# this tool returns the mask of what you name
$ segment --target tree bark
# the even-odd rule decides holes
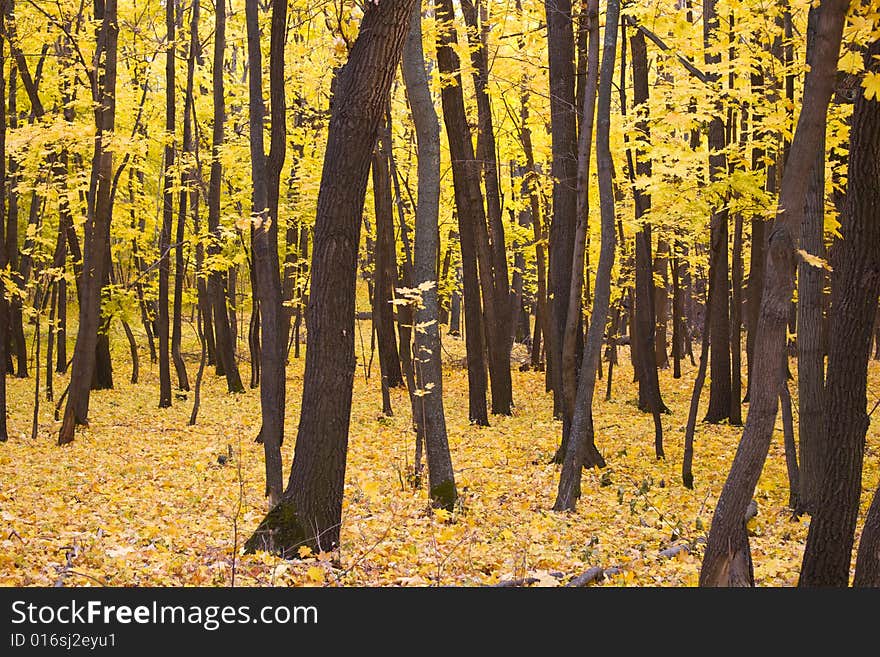
[[[418,204],[416,208],[413,285],[421,291],[421,301],[415,313],[415,331],[414,366],[417,389],[412,396],[414,418],[424,438],[429,477],[429,494],[434,504],[451,511],[457,499],[453,468],[448,442],[442,391],[442,372],[436,263],[439,252],[439,234],[438,229],[440,194],[440,136],[439,123],[430,92],[423,53],[421,23],[421,7],[416,3],[411,14],[409,30],[403,47],[402,70],[415,127],[418,149]]]
[[[262,57],[260,43],[259,8],[258,0],[247,0],[246,17],[248,44],[250,147],[253,179],[252,202],[252,245],[253,271],[259,303],[260,327],[260,346],[259,353],[261,376],[260,391],[262,424],[258,439],[264,446],[267,497],[272,507],[280,501],[283,489],[281,451],[284,434],[286,342],[284,332],[278,248],[278,211],[280,176],[286,152],[286,132],[284,86],[284,46],[286,41],[287,3],[275,2],[272,9],[270,45],[270,102],[271,120],[270,149],[267,156],[264,150],[263,130],[264,106],[262,92]]]
[[[856,522],[858,517],[866,431],[870,422],[867,412],[867,371],[874,317],[880,292],[880,224],[877,220],[877,209],[880,205],[880,157],[880,102],[867,99],[859,87],[851,122],[846,200],[840,230],[842,238],[832,249],[832,269],[831,328],[824,410],[827,441],[822,481],[817,494],[804,553],[799,586],[844,586],[848,585]],[[878,38],[867,50],[864,61],[866,72],[880,72],[880,42]],[[816,40],[821,38],[821,24],[831,10],[822,4]],[[813,66],[818,67],[818,51]]]
[[[6,244],[6,232],[5,228],[7,183],[6,172],[6,135],[7,131],[5,57],[6,39],[5,17],[7,9],[7,0],[0,0],[0,182],[0,241],[0,269],[5,269],[8,263]],[[0,280],[0,442],[8,441],[7,416],[7,389],[6,381],[7,339],[9,319],[9,312],[5,286]]]
[[[824,350],[822,344],[824,270],[801,259],[798,265],[797,283],[798,409],[798,429],[801,469],[799,511],[812,512],[822,486],[823,467],[826,463],[829,446],[826,442],[823,407],[824,401]],[[825,130],[820,135],[818,151],[812,168],[801,231],[801,249],[818,258],[825,258],[824,237],[825,196]],[[819,9],[812,7],[809,14],[807,41],[807,63],[811,64],[815,47],[815,32]]]
[[[479,425],[488,426],[486,403],[487,378],[483,355],[482,319],[480,307],[481,284],[491,280],[488,273],[479,280],[477,270],[478,251],[477,224],[485,224],[482,195],[479,186],[479,171],[474,171],[476,164],[465,110],[459,60],[454,48],[457,43],[457,34],[453,25],[454,11],[451,0],[436,0],[437,20],[448,22],[438,35],[437,60],[441,75],[452,78],[456,83],[443,85],[441,92],[443,114],[452,162],[453,183],[457,213],[462,266],[469,393],[469,420]],[[483,287],[483,305],[492,306],[491,289],[488,297]]]
[[[853,587],[880,587],[880,488],[878,488],[867,514],[859,543],[853,583]]]
[[[226,16],[224,3],[215,3],[214,51],[213,64],[213,125],[210,176],[208,192],[208,226],[211,236],[207,251],[210,260],[220,255],[220,222],[222,171],[220,152],[224,142],[225,106],[223,71],[226,36]],[[235,354],[234,334],[231,329],[227,306],[227,279],[228,267],[219,267],[214,263],[210,268],[208,278],[208,289],[216,340],[216,373],[225,375],[229,393],[245,392],[241,379]]]
[[[352,47],[348,62],[338,75],[335,93],[331,102],[331,116],[316,215],[313,252],[311,302],[308,307],[308,342],[299,428],[289,482],[281,502],[272,509],[244,547],[249,552],[264,549],[290,556],[304,543],[315,551],[333,549],[339,541],[353,378],[356,364],[354,353],[354,306],[361,219],[372,151],[412,13],[413,0],[382,0],[379,5],[367,4],[358,37]]]
[[[76,425],[87,424],[88,418],[90,384],[95,365],[94,356],[100,316],[101,282],[104,276],[105,256],[110,233],[111,213],[111,190],[113,167],[113,151],[103,148],[105,139],[110,140],[115,126],[116,66],[118,35],[116,0],[106,0],[103,6],[103,13],[95,17],[100,23],[98,42],[103,44],[103,67],[92,75],[92,97],[95,102],[95,115],[96,133],[92,166],[98,171],[96,193],[88,205],[81,282],[81,297],[78,332],[72,364],[71,379],[64,415],[58,438],[59,445],[73,442]]]
[[[794,286],[795,253],[809,177],[826,117],[827,107],[834,87],[840,43],[849,0],[822,0],[822,12],[817,29],[817,46],[815,64],[806,74],[803,106],[783,178],[776,222],[769,239],[766,272],[767,277],[762,300],[753,360],[755,367],[750,408],[742,438],[715,510],[700,574],[700,586],[752,585],[751,558],[744,523],[745,510],[751,500],[767,454],[775,423],[780,386],[783,382],[787,317]]]
[[[594,290],[594,303],[581,368],[581,374],[571,432],[560,478],[554,510],[573,510],[580,495],[581,470],[591,451],[595,453],[590,463],[599,455],[594,446],[591,406],[595,387],[597,363],[601,350],[610,302],[611,271],[614,263],[616,238],[614,222],[615,216],[610,145],[610,104],[620,6],[619,0],[608,0],[597,103],[596,147],[600,197],[601,235],[600,253]]]

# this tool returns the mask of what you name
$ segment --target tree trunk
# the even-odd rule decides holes
[[[425,68],[422,40],[420,5],[416,3],[411,14],[409,31],[403,49],[402,70],[415,127],[418,147],[418,204],[416,210],[413,286],[421,291],[421,302],[417,307],[414,324],[425,328],[415,330],[415,373],[417,390],[413,394],[413,415],[424,438],[429,474],[429,494],[434,504],[451,511],[457,498],[452,462],[448,443],[443,400],[436,262],[439,251],[440,149],[439,121],[434,108]]]
[[[713,305],[705,310],[710,314],[710,396],[705,422],[716,423],[729,418],[731,406],[731,378],[728,262],[728,213],[722,199],[714,199],[710,225],[710,275],[709,286],[715,288],[716,293],[712,295]],[[725,125],[722,119],[723,111],[720,100],[714,103],[713,116],[709,125],[708,136],[710,181],[716,181],[727,171],[726,158],[722,150],[726,147]],[[717,66],[721,60],[720,53],[709,51],[710,46],[716,49],[719,23],[716,11],[716,0],[703,0],[703,28],[705,53],[704,60],[707,68]],[[711,83],[716,83],[720,77],[718,73],[708,73]]]
[[[669,363],[667,348],[667,328],[669,316],[669,278],[668,274],[669,266],[669,243],[663,237],[658,235],[656,253],[653,259],[653,271],[655,278],[660,278],[661,284],[654,286],[655,344],[654,348],[657,367],[661,369],[668,369]]]
[[[867,371],[874,317],[880,292],[880,224],[877,220],[877,209],[880,205],[880,158],[880,103],[867,99],[859,87],[851,122],[847,190],[840,230],[842,238],[832,249],[832,271],[831,328],[824,410],[827,445],[822,482],[816,495],[798,586],[846,586],[848,582],[861,489],[862,468],[869,418],[867,414]],[[880,69],[880,42],[878,38],[865,53],[865,70],[876,74]],[[819,26],[831,11],[823,4],[820,9]],[[813,68],[818,67],[818,51]]]
[[[258,439],[264,446],[267,497],[271,507],[280,501],[283,489],[281,451],[284,433],[286,344],[283,326],[283,313],[278,252],[278,209],[280,177],[286,150],[286,134],[284,84],[284,47],[286,39],[287,3],[275,2],[272,9],[270,47],[270,96],[271,118],[270,152],[265,156],[263,134],[264,106],[262,92],[262,57],[260,43],[259,8],[258,0],[247,0],[246,17],[248,45],[250,145],[253,181],[252,202],[252,244],[253,272],[259,304],[259,316],[261,337],[259,353],[261,377],[260,390],[262,424]]]
[[[564,336],[570,295],[571,271],[577,216],[577,119],[578,109],[575,105],[575,51],[571,0],[544,0],[547,25],[552,151],[553,202],[550,229],[549,286],[548,294],[551,298],[548,326],[549,330],[545,335],[547,346],[550,381],[554,392],[554,414],[561,414],[563,405],[562,364]],[[559,449],[556,461],[561,462],[564,452]]]
[[[395,308],[392,304],[394,297],[394,290],[398,285],[397,252],[395,238],[391,184],[388,156],[377,139],[372,158],[372,175],[376,228],[376,238],[374,244],[374,274],[372,315],[378,344],[379,360],[384,386],[389,388],[403,386],[403,378],[395,330]]]
[[[173,206],[174,168],[175,152],[173,143],[175,128],[176,95],[175,76],[175,2],[167,0],[165,8],[166,38],[166,66],[165,79],[166,97],[165,138],[169,141],[164,145],[163,166],[164,173],[162,222],[159,240],[159,269],[157,335],[159,346],[159,374],[160,386],[159,409],[172,406],[172,394],[170,374],[169,333],[170,326],[169,309],[169,288],[171,233],[173,217]]]
[[[757,329],[753,361],[755,366],[750,408],[742,438],[716,507],[700,573],[701,586],[752,585],[751,558],[744,523],[745,512],[751,500],[768,451],[775,423],[779,391],[783,382],[787,317],[794,286],[795,253],[811,167],[814,163],[821,132],[824,128],[827,108],[834,86],[841,38],[849,0],[822,0],[818,27],[815,63],[806,74],[803,106],[783,178],[777,217],[768,245],[766,279]]]
[[[743,246],[743,218],[741,212],[736,212],[734,219],[734,229],[731,279],[732,289],[730,306],[730,342],[731,364],[731,386],[729,420],[731,425],[742,426],[742,385],[741,381],[742,351],[741,339],[742,329],[742,283],[744,266],[742,254]]]
[[[594,301],[584,352],[574,416],[567,450],[565,454],[554,510],[573,510],[580,495],[581,470],[586,460],[592,456],[589,462],[593,462],[598,453],[595,448],[591,409],[596,379],[597,363],[601,350],[610,302],[611,272],[614,260],[616,239],[614,222],[615,216],[612,176],[612,162],[609,142],[611,86],[613,76],[620,5],[618,0],[608,0],[597,104],[596,145],[600,197],[601,235],[600,255],[597,267]]]
[[[0,0],[0,182],[0,251],[0,269],[5,269],[8,263],[5,226],[6,212],[6,138],[7,127],[6,106],[5,46],[6,36],[5,21],[7,0]],[[6,366],[7,354],[7,339],[9,320],[9,311],[5,285],[0,280],[0,442],[8,441],[7,416]]]
[[[208,192],[208,228],[212,236],[207,249],[209,258],[220,255],[220,223],[222,168],[220,153],[224,140],[225,108],[223,70],[226,35],[225,3],[215,3],[214,53],[213,64],[213,124],[210,178]],[[231,329],[227,307],[227,279],[228,267],[218,268],[214,265],[210,270],[207,282],[216,340],[216,373],[225,375],[229,393],[245,392],[241,379],[235,354],[234,334]]]
[[[413,0],[384,0],[378,5],[368,4],[347,64],[340,72],[331,105],[331,117],[315,221],[311,299],[308,309],[308,343],[299,429],[289,482],[281,502],[272,509],[244,547],[248,552],[264,549],[290,556],[303,544],[316,551],[333,549],[339,541],[353,378],[356,365],[354,353],[354,308],[360,226],[372,152],[413,9]]]
[[[853,583],[853,587],[880,587],[880,488],[878,488],[867,514],[860,538]]]
[[[487,272],[491,280],[492,304],[488,303],[484,293],[484,305],[493,414],[510,415],[513,407],[510,356],[511,345],[509,325],[512,317],[512,297],[510,289],[502,215],[494,129],[488,87],[488,51],[487,46],[488,22],[485,12],[485,0],[461,0],[462,13],[467,27],[468,40],[471,47],[471,59],[478,112],[477,157],[484,178],[490,254]],[[484,269],[481,263],[481,278]]]
[[[104,275],[106,249],[110,234],[111,208],[111,190],[113,167],[113,151],[103,148],[103,141],[112,135],[115,124],[116,65],[118,33],[116,0],[105,0],[102,14],[94,17],[102,22],[99,30],[103,37],[99,41],[103,46],[103,67],[97,71],[102,74],[93,82],[93,92],[96,132],[92,167],[97,170],[97,185],[95,195],[90,200],[86,222],[86,238],[82,264],[81,297],[78,332],[72,365],[71,380],[63,419],[58,438],[59,445],[73,442],[76,425],[87,424],[90,386],[95,363],[94,358],[100,315],[101,285]]]
[[[811,513],[821,490],[823,469],[827,461],[828,444],[825,439],[825,427],[823,411],[824,397],[824,353],[822,342],[824,270],[801,259],[798,265],[797,285],[798,407],[798,429],[801,469],[799,511]],[[825,195],[825,134],[822,130],[817,155],[811,172],[801,232],[801,249],[818,258],[825,258],[824,237]],[[807,45],[807,63],[811,63],[815,47],[815,28],[819,10],[811,7],[808,24]]]
[[[459,229],[462,265],[469,392],[469,420],[479,425],[488,426],[486,403],[487,378],[483,355],[482,319],[480,307],[481,282],[477,272],[477,237],[478,223],[485,225],[482,195],[479,186],[479,171],[474,175],[475,159],[465,110],[459,59],[456,53],[457,35],[452,23],[454,12],[451,0],[436,0],[437,20],[448,21],[448,26],[438,35],[437,56],[438,66],[442,75],[453,77],[456,83],[443,85],[441,92],[443,113],[452,161],[453,182]],[[493,299],[491,293],[487,299],[484,289],[483,304],[491,306]],[[491,280],[487,271],[484,281]]]

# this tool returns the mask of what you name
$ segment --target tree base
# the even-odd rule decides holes
[[[299,520],[295,505],[291,500],[282,499],[276,506],[272,508],[249,539],[244,545],[244,553],[249,554],[264,551],[278,555],[284,558],[292,558],[298,555],[299,547],[306,546],[316,552],[321,550],[313,536],[309,536],[303,528]]]

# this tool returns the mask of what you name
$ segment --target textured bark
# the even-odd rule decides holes
[[[599,49],[598,0],[591,0],[586,8],[589,39],[589,62],[583,103],[581,131],[579,135],[578,152],[576,224],[566,320],[563,338],[562,367],[563,431],[558,460],[563,459],[567,449],[578,384],[578,342],[582,337],[582,298],[584,283],[584,269],[587,235],[589,231],[589,176],[599,68]]]
[[[424,438],[429,477],[429,493],[435,505],[452,510],[457,499],[453,468],[448,442],[442,391],[442,372],[436,263],[439,251],[440,155],[440,135],[439,122],[432,100],[425,67],[421,26],[421,8],[417,2],[413,8],[402,56],[402,70],[416,131],[418,151],[418,204],[416,208],[413,286],[423,291],[415,315],[415,325],[425,328],[415,330],[414,365],[417,393],[412,395],[414,419]]]
[[[372,160],[372,174],[376,229],[376,238],[374,244],[374,266],[372,316],[376,334],[380,366],[384,387],[398,387],[404,384],[395,330],[393,298],[395,289],[398,285],[398,278],[392,197],[388,156],[377,141]],[[388,409],[382,409],[387,414]]]
[[[8,260],[5,240],[6,236],[5,224],[6,214],[6,135],[7,129],[5,59],[6,37],[5,20],[7,0],[0,0],[0,182],[0,241],[0,270],[8,265]],[[7,338],[9,319],[9,314],[5,286],[0,281],[0,442],[8,441],[7,418],[6,366],[7,354]]]
[[[753,385],[749,412],[741,441],[715,510],[700,574],[700,584],[704,586],[753,585],[748,538],[744,526],[745,511],[752,497],[767,455],[775,423],[780,386],[783,382],[787,316],[794,286],[795,254],[809,176],[826,118],[827,108],[835,82],[837,63],[844,22],[849,0],[822,0],[822,12],[817,29],[817,48],[815,64],[806,74],[804,101],[783,179],[776,221],[768,243],[766,278],[755,343]]]
[[[801,471],[799,509],[804,512],[812,512],[820,491],[828,446],[826,442],[823,407],[824,401],[824,352],[822,344],[824,270],[801,259],[798,265],[797,283],[798,411],[798,430]],[[801,249],[814,256],[824,259],[825,171],[825,134],[822,130],[817,154],[812,168],[801,231]],[[807,39],[807,63],[811,63],[815,46],[815,26],[819,13],[818,9],[810,8]]]
[[[732,255],[731,280],[732,289],[730,299],[730,343],[731,365],[731,386],[729,419],[730,425],[742,426],[742,384],[741,380],[742,356],[742,290],[744,265],[743,260],[743,220],[742,213],[736,212],[734,219],[734,231]]]
[[[334,548],[339,540],[353,379],[356,363],[354,353],[354,307],[361,220],[372,151],[412,13],[413,0],[384,0],[378,5],[368,4],[348,62],[340,72],[331,105],[332,109],[315,222],[311,298],[308,308],[308,343],[299,429],[289,482],[281,502],[272,509],[244,547],[249,551],[264,549],[291,556],[303,543],[315,550]]]
[[[867,514],[859,543],[853,583],[853,587],[880,587],[880,488],[878,488]]]
[[[547,26],[552,152],[553,201],[550,228],[549,289],[550,301],[548,331],[545,335],[548,357],[548,371],[554,394],[554,414],[562,412],[562,354],[570,290],[577,203],[577,111],[575,104],[575,50],[572,20],[572,8],[570,0],[544,0]],[[560,461],[563,452],[560,448],[558,455]]]
[[[729,418],[731,405],[730,337],[728,259],[728,213],[721,199],[715,199],[710,222],[710,275],[709,286],[716,289],[712,297],[712,306],[706,310],[710,315],[710,395],[705,421],[715,423]],[[722,151],[726,145],[725,125],[722,119],[723,111],[720,100],[715,102],[712,118],[709,125],[708,135],[710,180],[715,181],[727,171],[726,158]],[[721,54],[707,50],[714,46],[719,23],[716,11],[716,0],[703,0],[703,29],[706,52],[704,59],[707,68],[720,64]],[[709,73],[710,83],[716,83],[719,78],[719,73]]]
[[[880,292],[880,224],[876,215],[880,199],[880,102],[867,99],[859,88],[851,121],[846,201],[840,229],[842,239],[832,250],[830,342],[824,407],[827,442],[822,482],[816,496],[798,586],[844,586],[848,585],[856,522],[858,517],[866,433],[870,421],[867,412],[867,371],[874,317]],[[879,38],[868,49],[865,56],[865,71],[880,72],[880,42]],[[829,9],[822,5],[819,25]]]
[[[266,476],[266,494],[272,507],[281,500],[283,486],[280,448],[284,437],[286,338],[284,330],[278,246],[278,210],[280,175],[286,152],[286,133],[284,83],[284,47],[286,39],[287,4],[283,2],[274,3],[272,8],[270,46],[270,96],[271,118],[270,149],[267,156],[264,151],[263,122],[265,111],[262,92],[262,59],[260,43],[259,10],[258,0],[247,0],[246,17],[248,43],[250,147],[253,179],[252,202],[252,217],[253,271],[259,303],[260,327],[260,347],[259,351],[261,378],[260,389],[262,423],[258,439],[263,444]]]
[[[159,265],[157,334],[159,346],[159,378],[160,384],[159,409],[172,406],[172,392],[170,374],[170,345],[169,288],[171,235],[174,207],[173,195],[175,150],[173,140],[175,129],[176,97],[175,72],[175,31],[176,25],[175,2],[167,1],[165,8],[166,42],[165,98],[166,102],[165,129],[165,136],[169,141],[164,145],[163,160],[163,193],[162,221],[159,238]]]
[[[554,511],[573,510],[580,495],[581,470],[585,462],[596,463],[596,457],[602,461],[594,445],[592,417],[592,401],[594,393],[598,360],[600,356],[610,302],[611,274],[615,255],[616,239],[614,220],[615,210],[612,177],[612,162],[609,142],[611,86],[613,76],[620,5],[618,0],[608,0],[597,103],[596,146],[600,196],[601,238],[600,255],[597,267],[594,302],[581,368],[581,374],[569,441],[562,468]]]
[[[454,12],[451,0],[436,0],[437,19],[449,23],[438,33],[437,56],[438,66],[442,75],[453,78],[454,84],[443,85],[441,92],[443,114],[452,162],[453,182],[459,229],[463,282],[465,325],[469,391],[469,421],[488,427],[486,403],[487,378],[483,355],[482,318],[480,307],[481,284],[487,283],[491,279],[482,275],[486,268],[481,265],[480,278],[477,273],[478,247],[477,231],[481,223],[485,232],[485,220],[482,195],[479,186],[479,170],[474,155],[464,104],[459,59],[454,48],[457,43],[457,35],[452,23]],[[483,288],[483,304],[492,307],[492,292]]]
[[[104,52],[102,68],[98,70],[99,75],[92,82],[92,97],[95,102],[96,135],[92,165],[97,171],[97,185],[95,194],[90,200],[86,222],[86,238],[82,262],[81,293],[78,333],[73,357],[70,386],[58,441],[60,445],[73,442],[76,425],[87,424],[88,416],[90,385],[95,364],[94,357],[100,316],[101,282],[104,276],[105,256],[110,233],[111,211],[111,183],[113,168],[113,151],[103,149],[103,140],[112,134],[115,124],[116,63],[118,35],[116,15],[116,0],[106,0],[103,6],[103,14],[95,18],[101,21],[99,29]]]
[[[492,303],[488,303],[484,296],[484,310],[486,317],[487,346],[490,375],[492,414],[511,415],[513,406],[510,355],[511,345],[509,326],[512,316],[512,296],[510,288],[502,216],[500,186],[496,156],[495,134],[488,88],[488,51],[487,47],[488,21],[486,16],[485,0],[460,0],[470,46],[478,115],[477,149],[476,157],[482,171],[485,187],[486,212],[490,253],[488,271],[492,285],[482,287],[491,289]]]
[[[209,257],[216,257],[220,252],[220,223],[222,168],[219,154],[224,141],[225,108],[223,70],[226,35],[225,3],[215,3],[214,49],[213,64],[213,120],[210,177],[208,192],[208,228],[212,236],[207,249]],[[245,392],[235,356],[234,334],[231,329],[229,315],[227,311],[227,270],[214,267],[209,273],[207,286],[209,294],[216,340],[216,374],[226,376],[228,392],[233,393]]]

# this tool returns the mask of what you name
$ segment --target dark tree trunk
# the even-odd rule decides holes
[[[102,7],[103,11],[94,18],[101,21],[100,31],[102,38],[98,40],[103,46],[103,65],[95,74],[93,94],[96,129],[93,163],[98,175],[96,191],[89,203],[85,234],[85,248],[82,261],[81,300],[78,332],[72,365],[71,380],[63,419],[58,439],[60,445],[72,442],[76,425],[87,424],[88,416],[90,385],[95,363],[94,358],[100,316],[101,282],[104,278],[105,256],[110,233],[111,211],[111,185],[113,169],[113,151],[104,149],[102,143],[103,137],[112,133],[115,125],[116,64],[118,33],[116,0],[106,0]]]
[[[672,345],[673,367],[673,378],[677,379],[681,378],[681,361],[683,357],[686,329],[684,325],[683,310],[683,299],[681,282],[682,278],[682,269],[687,266],[682,256],[678,251],[678,240],[676,240],[676,250],[673,255],[671,264],[672,282]]]
[[[742,385],[741,381],[742,351],[741,339],[742,329],[742,283],[744,266],[742,253],[743,249],[743,220],[742,213],[736,212],[734,219],[734,231],[732,257],[731,282],[732,286],[730,314],[731,389],[729,423],[738,426],[742,425]]]
[[[824,350],[822,344],[824,270],[802,259],[798,265],[797,285],[798,407],[798,429],[801,473],[800,486],[800,511],[812,513],[822,485],[823,468],[827,460],[828,445],[825,439],[824,406]],[[825,258],[824,237],[825,197],[825,131],[821,135],[817,154],[811,173],[801,232],[801,249],[818,258]],[[815,45],[815,29],[819,10],[811,7],[808,24],[807,45],[807,63],[811,62]]]
[[[5,20],[7,0],[0,0],[0,182],[0,241],[0,269],[5,269],[8,263],[6,244],[6,228],[5,230],[7,185],[6,170],[6,136],[7,128],[6,105],[5,48],[6,37]],[[7,338],[9,321],[8,302],[6,296],[5,286],[0,280],[0,442],[8,441],[7,418],[6,366],[7,354]]]
[[[667,329],[669,314],[669,244],[662,236],[658,236],[656,253],[653,259],[653,271],[655,279],[659,278],[661,284],[654,286],[655,344],[654,348],[657,367],[661,369],[669,369],[669,359],[667,349],[668,334]]]
[[[479,185],[479,176],[465,110],[459,59],[454,47],[457,43],[457,34],[451,23],[455,15],[451,0],[436,0],[438,20],[449,21],[449,25],[438,35],[437,58],[440,74],[454,77],[456,84],[445,84],[441,91],[443,113],[452,161],[453,182],[458,221],[462,265],[469,394],[469,420],[479,425],[488,426],[486,403],[487,378],[483,355],[482,316],[480,308],[481,282],[491,281],[489,272],[479,280],[477,270],[478,247],[477,231],[480,223],[485,224],[482,194]],[[491,308],[493,300],[491,292],[488,299],[483,289],[483,303]]]
[[[372,152],[414,5],[413,0],[384,0],[378,5],[368,4],[347,64],[340,72],[331,105],[331,116],[315,222],[311,298],[308,308],[308,343],[299,429],[289,483],[281,502],[272,509],[245,546],[246,551],[265,549],[291,556],[303,543],[315,550],[335,548],[339,540],[353,379],[356,363],[354,353],[354,308],[360,226]]]
[[[374,271],[372,316],[377,338],[380,368],[384,386],[388,388],[403,386],[403,378],[395,330],[394,306],[392,304],[395,289],[398,285],[397,252],[395,238],[392,195],[388,155],[383,149],[378,139],[372,158],[372,174],[376,230],[376,238],[374,244]]]
[[[512,298],[510,289],[502,215],[500,187],[497,164],[495,134],[488,88],[488,50],[486,41],[489,27],[485,11],[485,0],[461,0],[462,13],[467,27],[468,40],[471,47],[471,58],[478,114],[477,151],[476,156],[483,174],[488,224],[488,237],[490,254],[487,270],[491,285],[483,285],[482,290],[491,289],[493,303],[489,304],[484,291],[484,307],[493,414],[510,415],[513,407],[510,362],[511,343],[509,326],[512,316]],[[483,264],[479,274],[483,277]]]
[[[585,346],[575,409],[568,446],[564,459],[554,510],[573,510],[580,495],[581,471],[585,463],[605,465],[595,448],[591,408],[596,379],[597,363],[601,350],[610,302],[611,273],[615,255],[615,212],[612,177],[612,162],[610,148],[610,104],[620,6],[618,0],[608,1],[597,103],[596,136],[597,165],[599,180],[601,224],[601,244],[594,291],[594,302]],[[594,8],[596,0],[592,0]]]
[[[853,587],[871,587],[876,588],[880,587],[880,488],[878,488],[867,514],[859,543],[853,583]]]
[[[552,295],[547,332],[545,338],[548,355],[548,374],[554,393],[554,415],[562,412],[562,357],[565,327],[569,303],[577,203],[577,121],[578,109],[575,104],[575,49],[572,19],[572,8],[570,0],[545,0],[545,8],[547,27],[552,149],[553,206],[550,227],[549,287],[548,295]],[[559,449],[557,461],[561,462],[564,451]]]
[[[278,249],[278,209],[281,171],[286,153],[286,133],[284,83],[284,47],[286,39],[287,6],[286,2],[275,2],[272,9],[270,47],[270,96],[271,118],[270,149],[267,157],[264,150],[263,131],[264,106],[262,92],[262,58],[261,54],[258,0],[247,0],[246,15],[248,43],[250,133],[250,147],[253,180],[252,211],[253,276],[257,284],[261,338],[259,352],[261,377],[260,390],[262,424],[258,440],[264,444],[266,480],[266,494],[272,507],[280,501],[283,489],[281,451],[284,434],[286,341],[284,327]]]
[[[716,423],[729,418],[731,406],[731,379],[728,256],[728,213],[720,199],[715,199],[710,222],[710,275],[709,286],[714,287],[716,293],[712,295],[713,305],[705,310],[710,314],[710,396],[705,422]],[[720,101],[716,101],[708,130],[709,164],[710,180],[717,181],[727,170],[726,157],[723,153],[726,143],[725,125],[722,119],[723,111]],[[709,47],[715,47],[719,25],[716,9],[716,0],[703,0],[703,30],[706,53],[704,59],[707,68],[717,66],[721,60],[720,53],[710,51]],[[719,73],[711,73],[707,75],[713,83],[719,80]]]
[[[859,510],[865,438],[869,423],[867,411],[867,371],[874,317],[880,292],[880,224],[877,220],[877,209],[880,205],[880,157],[880,103],[867,99],[859,88],[851,121],[846,202],[840,228],[842,239],[832,249],[830,344],[824,406],[827,443],[822,482],[816,495],[798,586],[844,586],[848,584],[855,528]],[[876,74],[880,69],[880,42],[878,38],[868,49],[865,56],[865,70]],[[819,25],[830,11],[823,3],[820,10]]]
[[[172,392],[170,374],[170,346],[169,289],[171,234],[174,211],[174,172],[175,150],[172,142],[175,130],[176,95],[175,76],[175,35],[176,21],[175,10],[176,2],[167,1],[165,8],[166,40],[166,69],[165,73],[166,105],[165,125],[166,137],[170,141],[164,146],[163,165],[164,176],[162,221],[159,239],[159,269],[157,335],[159,346],[159,379],[160,383],[159,408],[166,408],[172,406]]]
[[[667,410],[661,398],[657,368],[657,356],[655,352],[655,290],[651,251],[651,235],[650,224],[645,224],[646,216],[650,210],[651,200],[650,196],[634,185],[635,222],[643,227],[636,235],[635,256],[636,338],[638,342],[637,370],[639,383],[640,408],[650,411],[653,415],[655,431],[655,455],[657,459],[664,458],[661,413]],[[633,102],[636,107],[644,107],[647,113],[648,92],[648,64],[645,38],[642,32],[637,30],[631,38],[633,81]],[[652,167],[650,157],[640,148],[636,148],[635,176],[650,177]],[[649,139],[650,135],[647,114],[637,122],[639,131]]]
[[[215,3],[214,53],[213,62],[213,127],[210,178],[208,192],[208,228],[211,234],[207,255],[215,257],[220,254],[220,223],[222,168],[219,155],[224,141],[225,110],[223,69],[226,35],[225,3]],[[245,392],[235,356],[235,337],[231,329],[227,307],[227,269],[214,267],[210,270],[207,282],[216,340],[216,374],[226,376],[228,392],[233,393]]]
[[[449,449],[442,392],[442,374],[436,263],[439,252],[439,236],[438,227],[440,192],[440,136],[439,123],[431,97],[423,54],[420,5],[416,3],[411,14],[409,31],[403,48],[402,69],[415,126],[418,148],[418,204],[416,210],[413,286],[421,291],[421,301],[415,313],[415,324],[426,328],[415,332],[415,376],[417,389],[412,396],[415,422],[424,439],[429,475],[429,494],[434,504],[451,511],[457,498],[453,467]]]
[[[768,245],[766,279],[757,329],[753,360],[755,367],[750,407],[742,438],[715,510],[700,574],[700,586],[750,585],[754,584],[748,538],[743,521],[767,456],[775,422],[780,388],[783,382],[787,317],[794,286],[795,256],[809,177],[826,119],[827,107],[834,87],[840,43],[849,0],[822,0],[814,64],[806,74],[803,106],[782,182],[778,213]]]

